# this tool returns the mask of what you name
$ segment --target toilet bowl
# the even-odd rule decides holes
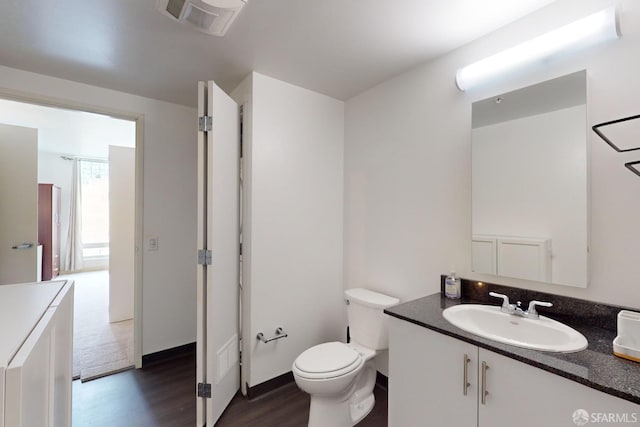
[[[373,390],[375,386],[376,370],[373,361],[376,352],[354,343],[329,342],[312,347],[301,354],[296,360],[292,369],[298,387],[312,396],[310,407],[309,427],[329,426],[334,427],[352,426],[364,418],[373,408],[375,401]]]
[[[375,366],[374,359],[378,351],[388,347],[388,339],[386,327],[386,317],[382,309],[398,303],[398,299],[364,289],[350,289],[345,292],[350,330],[353,339],[350,343],[330,342],[316,345],[306,350],[297,357],[293,364],[292,369],[295,381],[299,388],[311,395],[308,427],[349,427],[358,423],[373,409],[375,402],[373,392],[375,385],[377,372]]]

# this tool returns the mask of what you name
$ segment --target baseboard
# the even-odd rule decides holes
[[[142,367],[148,366],[162,362],[164,362],[187,356],[191,356],[195,357],[196,353],[196,342],[191,343],[176,347],[145,355],[142,356]]]
[[[376,379],[376,385],[384,389],[384,390],[388,390],[388,377],[383,374],[379,372],[377,372]]]
[[[110,266],[106,265],[97,265],[99,266],[88,267],[76,270],[71,271],[61,270],[59,271],[59,275],[69,275],[89,272],[108,271]]]
[[[259,384],[250,388],[248,384],[246,386],[247,393],[246,397],[250,400],[255,399],[272,391],[290,383],[294,381],[293,373],[290,371]]]

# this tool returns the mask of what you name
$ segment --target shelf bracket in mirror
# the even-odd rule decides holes
[[[640,150],[640,146],[628,148],[621,148],[613,142],[610,138],[606,136],[601,128],[639,119],[640,119],[640,115],[635,115],[633,116],[626,117],[619,119],[605,122],[592,126],[592,130],[604,141],[617,152],[627,152],[631,151]],[[633,173],[640,176],[640,169],[636,165],[640,164],[640,161],[634,161],[623,164],[628,169]]]
[[[640,178],[640,169],[638,169],[640,166],[636,166],[636,165],[640,165],[640,161],[635,161],[631,162],[625,163],[625,167],[635,174],[639,176]]]
[[[602,123],[592,126],[592,130],[610,146],[617,152],[626,152],[631,151],[640,150],[640,146],[636,147],[628,148],[621,148],[612,142],[611,139],[606,136],[600,128],[617,124],[638,119],[640,119],[640,115],[635,115],[627,117]]]

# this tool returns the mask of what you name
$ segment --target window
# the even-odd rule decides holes
[[[81,233],[83,246],[82,250],[83,258],[95,258],[108,257],[109,253],[109,170],[107,161],[80,160],[81,190],[81,213],[82,229]]]

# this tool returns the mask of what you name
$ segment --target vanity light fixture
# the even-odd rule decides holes
[[[549,57],[563,51],[582,48],[604,41],[614,39],[620,36],[617,26],[615,6],[601,11],[520,44],[459,69],[456,73],[456,83],[461,92],[466,90],[498,75]]]

